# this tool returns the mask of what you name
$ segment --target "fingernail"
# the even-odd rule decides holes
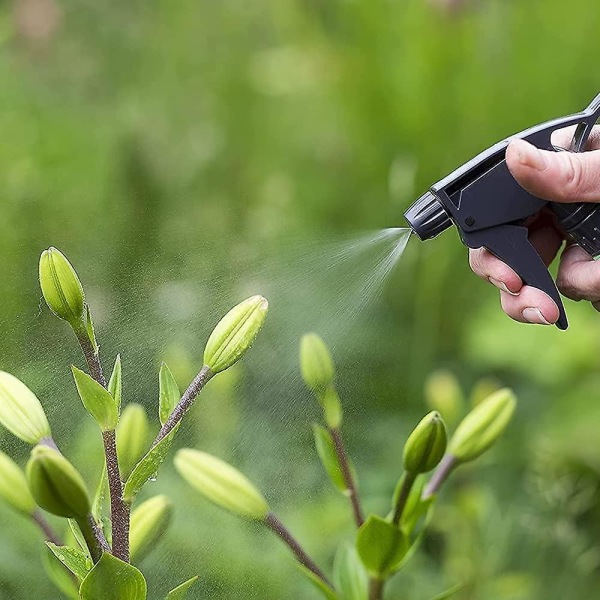
[[[507,287],[505,283],[499,280],[497,280],[491,277],[488,277],[489,282],[496,287],[501,290],[511,295],[516,296],[518,295],[518,293],[510,291]]]
[[[522,313],[523,318],[529,323],[534,324],[550,325],[541,312],[538,308],[525,308]]]
[[[519,161],[521,164],[540,171],[544,171],[548,167],[548,163],[544,153],[532,145],[523,141],[517,141],[515,144]]]

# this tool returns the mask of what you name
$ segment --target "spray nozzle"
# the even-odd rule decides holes
[[[579,203],[557,204],[531,195],[513,178],[506,164],[505,157],[509,138],[490,147],[435,184],[406,211],[405,216],[413,231],[422,240],[428,240],[455,224],[465,245],[472,249],[485,247],[514,270],[525,284],[542,290],[552,298],[559,309],[558,327],[565,330],[568,324],[563,304],[555,284],[544,262],[528,239],[527,220],[545,207],[553,211],[567,236],[593,256],[600,256],[600,204]],[[563,151],[552,144],[552,132],[576,125],[571,150],[577,152],[582,151],[596,122],[600,117],[600,94],[584,111],[532,127],[514,136],[544,150]]]
[[[411,207],[405,212],[405,217],[413,231],[417,234],[420,239],[424,241],[433,238],[451,226],[452,222],[443,206],[433,193],[427,192],[411,205]]]

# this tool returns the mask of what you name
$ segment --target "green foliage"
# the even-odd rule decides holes
[[[165,600],[182,600],[186,597],[187,593],[190,589],[198,580],[198,576],[194,576],[170,591],[167,596]]]
[[[161,425],[165,424],[180,398],[180,391],[174,376],[164,361],[161,365],[159,376],[159,418]]]
[[[358,531],[356,542],[356,548],[363,565],[372,576],[378,579],[382,579],[390,575],[393,570],[399,566],[409,547],[408,539],[402,531],[384,519],[376,515],[370,515]]]
[[[337,456],[333,439],[329,431],[318,424],[314,424],[313,429],[316,451],[330,479],[335,487],[343,493],[347,493],[347,485]]]
[[[105,552],[99,561],[90,571],[82,582],[79,592],[82,600],[147,600],[147,585],[142,573],[134,567]]]
[[[118,398],[113,397],[107,390],[89,375],[72,365],[72,371],[78,392],[84,406],[97,422],[103,431],[109,431],[115,429],[118,423],[119,415],[119,409]],[[114,387],[118,391],[115,378]]]
[[[367,600],[368,596],[368,579],[367,574],[355,548],[350,545],[342,545],[338,550],[334,562],[334,580],[337,588],[339,589],[344,600]]]
[[[160,466],[164,461],[170,449],[178,429],[177,425],[169,434],[162,439],[145,454],[139,461],[129,476],[123,488],[123,495],[124,499],[128,504],[132,503],[137,495],[146,483],[155,477]]]
[[[121,414],[122,394],[122,367],[120,355],[117,355],[110,378],[108,383],[107,390],[114,400],[117,408],[117,414]]]
[[[46,542],[46,544],[51,551],[62,564],[70,570],[79,580],[83,580],[91,569],[93,565],[90,559],[80,550],[66,546],[58,546],[50,542]]]

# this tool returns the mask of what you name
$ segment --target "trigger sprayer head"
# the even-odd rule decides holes
[[[433,238],[451,226],[452,222],[445,209],[441,203],[434,194],[428,191],[413,203],[407,210],[404,215],[413,231],[423,241]]]

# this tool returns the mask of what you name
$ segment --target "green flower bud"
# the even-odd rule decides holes
[[[122,478],[126,478],[140,458],[144,455],[147,450],[149,431],[149,426],[147,416],[144,409],[140,404],[132,403],[127,405],[122,414],[120,420],[116,433],[117,439],[117,452]]]
[[[49,308],[56,316],[73,324],[82,322],[85,302],[83,289],[80,281],[73,267],[64,255],[55,248],[51,247],[42,253],[39,264],[39,279],[44,298]]]
[[[138,506],[131,514],[130,533],[130,552],[132,560],[140,561],[156,544],[163,535],[171,523],[173,508],[172,502],[165,495],[160,495],[149,499]]]
[[[514,412],[516,405],[516,398],[510,389],[505,388],[496,392],[483,401],[470,412],[457,427],[456,431],[449,444],[449,452],[458,462],[468,462],[478,457],[491,447],[504,431]]]
[[[404,448],[404,467],[406,471],[415,474],[427,473],[437,466],[445,452],[447,444],[447,437],[445,425],[439,413],[435,411],[432,411],[422,419],[412,432],[407,441]]]
[[[335,373],[333,360],[328,348],[320,336],[314,333],[310,333],[303,336],[300,347],[300,361],[302,376],[306,385],[315,395],[323,408],[324,418],[330,428],[337,428],[341,425],[342,417],[342,409],[339,397],[334,386],[334,379]]]
[[[242,474],[230,465],[219,459],[206,453],[191,449],[183,449],[178,451],[174,461],[175,466],[180,475],[194,488],[209,500],[227,510],[238,515],[257,520],[264,520],[270,510],[266,501],[258,489]]]
[[[21,468],[7,455],[0,451],[0,497],[8,504],[16,510],[27,515],[33,514],[37,507],[35,502],[29,490],[25,476]]]
[[[425,398],[427,406],[432,410],[438,411],[446,421],[452,426],[457,423],[465,409],[464,404],[463,393],[455,376],[449,371],[441,370],[433,373],[428,377],[425,383]]]
[[[37,444],[42,438],[51,436],[50,427],[43,409],[35,394],[24,384],[14,376],[6,372],[0,371],[0,423],[9,431],[22,440],[31,444]]]
[[[57,450],[48,446],[40,445],[33,448],[26,470],[27,479],[31,493],[37,504],[46,511],[61,517],[79,519],[84,518],[90,513],[90,503],[85,483],[82,477],[72,464]]]
[[[307,387],[314,392],[317,396],[321,396],[329,387],[333,385],[334,377],[334,365],[332,357],[325,343],[321,337],[314,333],[310,333],[303,336],[300,347],[300,360],[302,376]]]
[[[204,351],[204,364],[214,373],[220,372],[230,367],[240,359],[253,343],[264,322],[268,308],[268,301],[260,295],[256,295],[242,302],[229,311],[216,326],[209,338]]]

